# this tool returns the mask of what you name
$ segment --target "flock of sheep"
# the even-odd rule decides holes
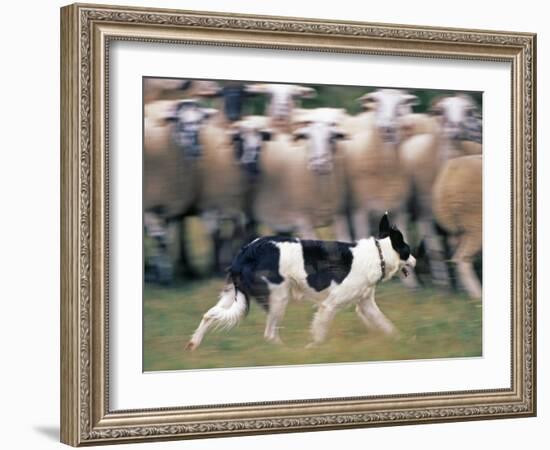
[[[363,111],[354,116],[339,108],[300,109],[300,99],[315,97],[314,88],[287,84],[261,84],[149,78],[144,80],[144,223],[146,233],[155,243],[155,250],[146,262],[150,277],[160,282],[170,282],[174,272],[174,248],[182,268],[190,267],[185,246],[185,217],[198,215],[212,239],[217,270],[228,264],[237,248],[257,235],[259,225],[269,228],[272,233],[291,234],[314,240],[320,227],[331,227],[334,238],[345,241],[371,236],[369,220],[389,211],[400,230],[412,230],[423,242],[433,282],[449,286],[449,272],[441,236],[436,229],[436,223],[446,231],[453,248],[452,261],[461,286],[474,298],[481,297],[481,283],[473,268],[473,258],[482,251],[482,173],[481,114],[475,102],[466,93],[435,98],[427,113],[413,113],[418,98],[402,89],[377,89],[358,98]],[[266,95],[267,103],[265,115],[242,116],[243,111],[251,96]],[[409,227],[411,198],[415,205],[416,227]],[[402,281],[414,287],[419,282],[414,275]],[[215,109],[204,106],[215,102]]]

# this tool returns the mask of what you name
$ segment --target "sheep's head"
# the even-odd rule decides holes
[[[469,95],[464,94],[460,94],[455,96],[444,96],[436,97],[432,102],[430,109],[430,113],[437,118],[442,128],[444,134],[451,140],[460,139],[464,136],[466,130],[470,125],[472,121],[478,121],[478,108],[475,102]]]
[[[275,120],[287,121],[288,120],[297,100],[303,98],[314,98],[316,94],[316,90],[310,87],[296,85],[282,84],[254,84],[246,86],[246,91],[251,94],[264,94],[269,96],[268,114]]]
[[[244,169],[248,173],[252,175],[256,175],[260,173],[259,160],[262,144],[267,141],[271,140],[273,132],[268,127],[268,121],[266,117],[260,116],[248,116],[233,124],[228,132],[233,145],[235,157],[237,161]]]
[[[172,114],[166,118],[167,122],[172,123],[173,127],[172,134],[175,144],[182,149],[185,158],[193,159],[201,157],[202,149],[199,140],[199,133],[201,124],[218,111],[214,109],[202,107],[194,100],[186,100],[178,102]]]
[[[293,133],[294,141],[305,140],[308,150],[309,168],[316,173],[321,174],[331,173],[333,166],[333,154],[336,150],[338,141],[346,138],[346,136],[339,127],[339,123],[345,116],[345,110],[334,108],[318,108],[313,110],[304,110],[300,116],[295,118],[298,124],[296,129]]]
[[[365,111],[372,111],[374,115],[374,122],[384,142],[395,144],[400,141],[399,131],[401,118],[406,115],[412,113],[412,107],[418,104],[418,98],[414,95],[398,89],[380,89],[373,92],[367,93],[358,99]]]

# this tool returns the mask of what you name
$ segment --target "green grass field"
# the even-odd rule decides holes
[[[326,343],[315,349],[304,349],[309,340],[309,326],[315,310],[314,304],[306,301],[289,305],[282,325],[281,336],[285,345],[268,344],[263,339],[265,313],[261,307],[252,301],[249,315],[233,330],[208,334],[200,348],[193,352],[184,351],[184,347],[205,312],[216,302],[224,280],[214,278],[183,283],[170,288],[146,286],[144,290],[144,338],[143,367],[144,371],[263,366],[391,360],[422,359],[482,356],[482,303],[470,301],[464,294],[450,293],[428,288],[410,291],[398,281],[383,284],[377,290],[376,299],[381,309],[400,331],[400,339],[393,340],[367,331],[351,307],[339,312],[330,329]]]

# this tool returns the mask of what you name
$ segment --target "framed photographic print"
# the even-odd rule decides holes
[[[456,29],[74,4],[61,9],[62,168],[61,441],[74,446],[84,445],[529,416],[536,414],[535,283],[536,271],[535,142],[536,35],[528,33]]]

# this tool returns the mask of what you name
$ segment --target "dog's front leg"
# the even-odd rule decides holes
[[[322,302],[314,316],[311,327],[312,342],[305,347],[307,348],[312,348],[322,343],[326,338],[329,327],[339,308],[338,304],[329,297],[324,301]]]
[[[395,326],[393,324],[381,311],[375,301],[375,288],[371,288],[360,301],[356,308],[356,311],[359,317],[367,328],[379,331],[387,335],[397,337],[399,333]]]

